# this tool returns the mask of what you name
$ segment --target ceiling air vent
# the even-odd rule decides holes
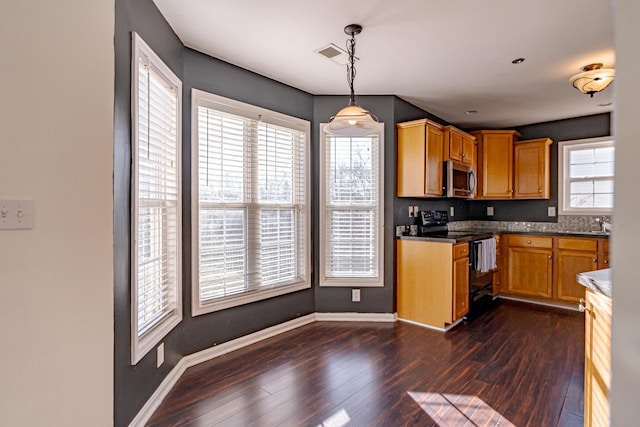
[[[329,44],[325,46],[314,51],[319,54],[326,58],[331,60],[341,65],[347,65],[349,58],[348,53],[334,44]]]

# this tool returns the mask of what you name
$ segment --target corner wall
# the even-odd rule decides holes
[[[100,0],[90,2],[4,1],[0,18],[0,51],[2,55],[0,118],[0,198],[33,198],[33,228],[28,230],[0,230],[0,323],[2,327],[2,350],[0,354],[0,426],[108,426],[113,424],[113,208],[112,186],[113,154],[114,0]]]

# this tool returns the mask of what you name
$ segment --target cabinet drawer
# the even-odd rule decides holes
[[[461,243],[459,244],[455,244],[453,247],[453,259],[457,259],[467,257],[469,256],[469,247],[468,243]]]
[[[546,248],[551,249],[553,245],[553,238],[551,237],[540,236],[520,235],[510,235],[508,240],[509,246],[520,246],[527,247]]]
[[[597,251],[597,239],[566,238],[562,237],[558,239],[558,248],[561,249],[579,250],[586,251]]]

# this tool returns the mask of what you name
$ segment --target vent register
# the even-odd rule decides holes
[[[349,57],[347,52],[336,45],[332,43],[318,49],[314,50],[314,52],[319,54],[328,59],[341,65],[348,65]],[[356,61],[359,58],[355,57]]]

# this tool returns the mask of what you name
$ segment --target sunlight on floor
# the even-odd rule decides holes
[[[443,427],[458,426],[498,426],[515,427],[512,423],[492,408],[481,399],[476,396],[450,394],[415,392],[407,392],[420,406],[438,425]]]
[[[345,409],[341,409],[341,410],[331,416],[325,420],[320,424],[316,427],[342,427],[346,425],[350,420],[349,416]]]

